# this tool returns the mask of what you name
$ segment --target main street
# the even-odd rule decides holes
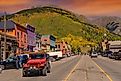
[[[53,62],[52,64],[52,68],[51,73],[46,76],[42,76],[30,77],[22,77],[21,71],[22,72],[21,70],[15,70],[17,69],[3,71],[2,75],[1,73],[0,76],[0,81],[63,81],[65,77],[69,74],[70,71],[76,64],[80,59],[82,57],[78,56],[72,56],[74,57],[65,58],[59,61]]]
[[[121,70],[120,72],[121,65],[121,61],[115,61],[115,60],[104,57],[99,56],[98,58],[90,58],[89,56],[85,55],[80,56],[76,55],[78,56],[74,56],[66,58],[63,59],[52,63],[52,68],[51,73],[50,73],[46,76],[24,77],[22,77],[21,71],[22,73],[21,69],[17,70],[15,69],[11,69],[3,71],[2,75],[1,73],[0,76],[0,81],[120,81],[121,79]]]
[[[106,57],[100,57],[96,59],[92,59],[107,73],[105,74],[109,75],[112,80],[113,81],[121,81],[121,60],[118,60],[110,59]]]

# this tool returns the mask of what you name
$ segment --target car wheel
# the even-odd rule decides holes
[[[28,77],[28,74],[27,73],[23,71],[22,74],[23,77]]]
[[[38,76],[41,75],[41,70],[38,71]]]

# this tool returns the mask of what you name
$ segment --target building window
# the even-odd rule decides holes
[[[60,45],[58,45],[58,48],[60,48]]]
[[[39,42],[37,44],[39,49]]]
[[[44,41],[47,41],[45,38]]]
[[[55,47],[57,48],[57,44]]]
[[[17,37],[19,41],[19,32],[17,32]]]
[[[21,33],[21,39],[22,37],[22,31]]]
[[[6,32],[13,32],[13,30],[6,30]]]
[[[26,44],[26,35],[24,35],[24,41]]]

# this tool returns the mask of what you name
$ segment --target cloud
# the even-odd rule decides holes
[[[68,8],[70,10],[74,11],[74,12],[86,15],[111,15],[113,12],[113,15],[116,15],[114,13],[120,11],[121,11],[121,0],[67,0],[67,1],[65,4],[64,1],[59,3],[63,4],[63,6],[61,7]]]
[[[76,13],[85,15],[89,16],[100,15],[117,15],[117,11],[119,15],[120,14],[121,8],[121,0],[0,0],[0,11],[7,10],[9,12],[15,12],[21,9],[28,8],[32,6],[44,5],[48,4],[52,5],[56,5],[65,9],[67,9]]]
[[[28,8],[31,4],[32,6],[32,1],[34,0],[0,0],[0,12],[6,11],[9,12],[15,12],[25,8]]]
[[[0,0],[0,6],[5,6],[16,5],[25,4],[29,2],[30,1],[32,0]]]

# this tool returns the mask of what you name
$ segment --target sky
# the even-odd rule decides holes
[[[33,7],[33,6],[46,5],[54,5],[59,7],[62,8],[66,9],[78,14],[88,16],[119,16],[120,18],[121,14],[121,0],[0,0],[0,12],[8,11],[6,12],[10,13],[14,13],[21,10]]]

